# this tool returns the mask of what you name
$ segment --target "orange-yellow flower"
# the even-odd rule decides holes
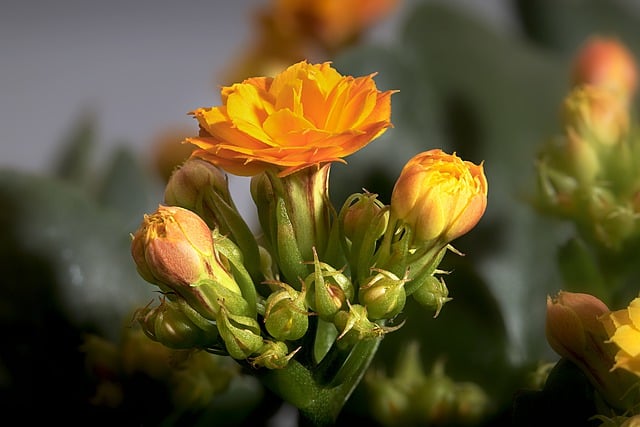
[[[402,220],[412,228],[415,240],[419,242],[428,242],[437,239],[449,242],[471,230],[479,221],[486,210],[488,185],[482,164],[476,165],[471,162],[462,160],[454,154],[448,154],[439,149],[433,149],[417,155],[405,165],[393,190],[391,200],[391,217]]]
[[[615,38],[593,36],[587,40],[578,52],[574,59],[571,77],[574,85],[589,84],[609,89],[626,98],[630,98],[637,89],[637,68],[634,56],[626,46]]]
[[[614,358],[616,347],[608,341],[607,332],[609,328],[606,323],[610,312],[606,304],[591,294],[560,291],[555,298],[547,297],[546,332],[547,341],[554,351],[578,366],[608,404],[615,408],[626,409],[637,402],[637,394],[628,392],[637,387],[637,377],[623,370],[613,371]]]
[[[618,350],[615,356],[615,363],[614,368],[621,368],[640,376],[640,296],[631,301],[628,307],[624,309],[608,313],[602,320],[612,343],[616,345]]]
[[[253,176],[273,166],[279,169],[280,176],[285,176],[307,167],[323,163],[338,161],[360,149],[379,136],[392,126],[390,119],[390,98],[393,91],[378,91],[373,78],[374,74],[361,77],[342,76],[327,62],[320,64],[311,64],[303,61],[293,65],[274,77],[257,77],[248,79],[244,82],[221,88],[222,106],[197,109],[191,113],[198,121],[200,128],[199,136],[185,139],[198,147],[193,154],[221,167],[230,173],[243,176]]]

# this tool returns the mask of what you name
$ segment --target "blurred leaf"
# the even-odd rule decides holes
[[[3,266],[2,279],[4,283],[21,285],[3,288],[27,295],[35,289],[42,288],[55,293],[59,304],[73,324],[95,330],[111,338],[117,337],[123,322],[128,320],[132,312],[140,304],[145,305],[153,296],[152,287],[147,285],[138,275],[130,253],[130,230],[122,220],[86,197],[84,192],[64,182],[50,178],[12,171],[0,171],[0,197],[4,205],[0,215],[0,226],[3,252],[13,259],[23,258],[32,259],[52,275],[40,277],[36,281],[24,283],[21,277],[22,271],[14,264],[8,263]],[[10,294],[5,299],[18,297]]]
[[[97,202],[107,210],[114,213],[123,221],[126,228],[131,232],[135,231],[139,226],[144,214],[155,210],[157,206],[163,199],[163,183],[141,164],[140,159],[124,144],[115,149],[106,168],[106,173],[97,186],[96,196]]]
[[[69,133],[61,142],[61,148],[57,151],[57,156],[53,161],[52,171],[53,175],[61,179],[80,186],[86,186],[92,177],[92,172],[91,157],[96,147],[96,120],[94,115],[90,112],[85,112],[85,114],[74,123]]]

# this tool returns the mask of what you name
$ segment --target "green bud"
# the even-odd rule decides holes
[[[237,360],[243,360],[255,353],[263,346],[263,339],[260,333],[260,326],[254,318],[246,316],[232,314],[227,310],[225,305],[221,303],[221,309],[217,318],[217,325],[221,336],[225,344],[227,351],[231,357]]]
[[[420,287],[411,294],[415,301],[416,301],[421,305],[427,308],[435,310],[434,318],[438,316],[444,304],[453,298],[448,297],[448,289],[443,279],[432,276],[429,276]]]
[[[402,280],[390,272],[379,269],[371,269],[378,272],[367,280],[366,284],[360,287],[359,292],[359,300],[367,309],[369,319],[373,320],[386,319],[391,319],[401,312],[404,307],[406,300],[406,295],[404,285],[407,280],[406,275]]]
[[[370,193],[358,194],[353,195],[346,201],[340,216],[345,237],[352,241],[362,241],[365,235],[371,235],[374,241],[383,236],[389,221],[389,214],[388,210],[382,202],[377,199],[377,194]]]
[[[541,209],[547,210],[560,215],[573,215],[577,209],[577,195],[579,187],[578,180],[567,172],[556,169],[550,166],[547,161],[544,160],[537,163],[536,167],[537,171],[537,203]]]
[[[314,272],[308,275],[304,282],[306,293],[306,302],[309,307],[319,315],[321,319],[331,321],[337,312],[346,307],[349,302],[353,299],[354,295],[353,285],[348,277],[340,271],[327,264],[319,261],[317,254],[314,249]]]
[[[170,348],[177,349],[204,348],[212,346],[216,341],[218,336],[215,328],[212,324],[204,330],[191,320],[191,318],[183,311],[178,303],[163,298],[158,306],[152,308],[146,307],[137,311],[136,315],[136,319],[140,324],[145,334],[155,341],[159,342]]]
[[[286,343],[279,341],[266,341],[259,351],[259,355],[251,359],[251,364],[255,367],[264,367],[268,369],[281,369],[287,366],[290,359],[302,348],[300,347],[290,353],[286,344]]]
[[[377,370],[369,369],[365,375],[364,382],[367,387],[371,411],[374,417],[381,425],[388,426],[412,425],[407,420],[408,409],[411,403],[405,387],[393,378],[389,378],[381,372]]]
[[[456,397],[456,415],[462,425],[479,425],[487,415],[491,403],[489,397],[485,391],[477,384],[469,382],[456,383],[455,391]]]
[[[305,293],[297,291],[288,285],[280,283],[281,289],[271,293],[267,299],[264,317],[265,326],[270,335],[281,341],[294,341],[303,337],[307,330],[309,323],[308,318],[309,314],[306,310],[305,301]]]
[[[233,203],[228,186],[228,180],[226,174],[218,167],[200,158],[192,157],[187,160],[177,169],[173,172],[165,188],[164,200],[167,205],[179,206],[193,211],[199,214],[211,228],[222,225],[220,219],[216,214],[214,206],[208,205],[206,199],[209,192],[218,193],[228,203]]]
[[[443,425],[451,423],[455,420],[456,401],[455,382],[443,373],[439,361],[433,373],[425,377],[419,387],[415,389],[412,398],[414,405],[413,410],[416,411],[421,421],[429,425]]]
[[[344,346],[350,346],[355,344],[359,341],[370,339],[379,338],[388,332],[399,329],[402,325],[394,327],[384,327],[376,323],[369,320],[366,307],[358,304],[353,305],[349,304],[349,311],[342,310],[335,315],[334,322],[336,326],[341,332],[337,339],[338,343]]]
[[[339,221],[342,227],[343,235],[347,240],[343,242],[352,272],[352,276],[359,278],[366,276],[370,267],[374,263],[373,258],[377,245],[377,241],[385,234],[389,221],[389,209],[377,199],[377,194],[367,193],[362,194],[358,193],[350,196],[344,204],[339,216]]]
[[[170,382],[170,389],[173,403],[177,408],[186,409],[202,409],[211,404],[212,399],[228,390],[232,380],[240,374],[239,365],[227,357],[217,355],[204,351],[190,352],[187,359],[177,364],[172,371]]]

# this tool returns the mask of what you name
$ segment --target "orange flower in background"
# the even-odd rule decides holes
[[[338,161],[364,147],[391,127],[390,116],[391,112],[390,97],[395,91],[378,91],[373,78],[374,74],[361,77],[342,76],[328,62],[313,65],[303,61],[293,65],[274,77],[255,77],[234,85],[223,87],[221,93],[223,106],[200,108],[190,113],[197,119],[200,127],[199,136],[185,139],[197,146],[192,155],[202,158],[236,175],[252,176],[274,166],[280,170],[280,176],[285,176],[307,167],[324,163]]]
[[[409,224],[414,231],[414,239],[420,242],[426,242],[438,239],[449,242],[472,230],[486,211],[488,186],[482,164],[476,165],[471,162],[462,160],[454,154],[448,154],[439,149],[434,149],[419,154],[411,159],[403,169],[392,193],[391,202],[391,215]]]
[[[635,93],[637,85],[637,66],[632,52],[621,42],[614,38],[593,36],[587,40],[578,52],[572,65],[571,81],[575,85],[588,84],[606,88],[614,91],[625,98],[630,98]]]
[[[612,343],[616,345],[618,350],[615,356],[615,363],[614,368],[621,368],[640,376],[640,297],[633,299],[627,308],[609,313],[602,320]]]
[[[400,0],[274,0],[274,5],[271,12],[272,20],[281,30],[296,38],[305,37],[321,45],[326,49],[334,50],[350,43],[368,29],[375,23],[391,13],[397,6]]]

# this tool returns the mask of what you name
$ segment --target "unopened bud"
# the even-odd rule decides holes
[[[486,210],[487,200],[487,183],[482,164],[476,165],[468,161],[464,161],[454,154],[447,154],[437,148],[416,155],[405,165],[394,187],[391,198],[391,218],[403,220],[413,230],[415,246],[436,241],[447,243],[465,234],[476,226]]]
[[[211,326],[204,330],[191,320],[190,316],[186,315],[178,304],[163,298],[161,304],[153,308],[147,307],[139,310],[136,314],[136,319],[141,325],[145,334],[155,341],[159,342],[170,348],[177,349],[204,348],[211,346],[216,342],[218,336],[215,327]]]
[[[419,288],[410,295],[421,305],[435,311],[434,317],[438,316],[444,304],[453,298],[448,297],[448,289],[443,279],[432,276],[429,276]]]
[[[314,250],[314,272],[308,275],[304,282],[306,293],[306,302],[308,306],[320,316],[323,320],[331,321],[337,312],[347,306],[354,296],[353,286],[349,278],[341,270],[337,270],[328,264],[319,261],[317,255]]]
[[[350,241],[362,242],[367,234],[370,240],[375,241],[383,235],[386,229],[389,219],[389,214],[382,202],[378,200],[376,194],[368,193],[362,194],[355,194],[346,202],[342,212],[341,217],[344,234]]]
[[[259,349],[259,354],[251,359],[252,366],[257,367],[264,367],[268,369],[281,369],[287,366],[289,360],[301,349],[299,347],[290,353],[286,344],[286,343],[279,341],[265,341],[264,345]]]
[[[384,270],[372,269],[378,272],[369,278],[365,284],[359,288],[359,302],[366,307],[368,315],[370,320],[391,319],[401,312],[405,305],[406,297],[404,286],[407,280],[406,276],[402,279],[398,278],[395,274]]]
[[[215,212],[206,208],[206,195],[213,191],[219,194],[227,201],[231,201],[231,196],[228,187],[228,181],[225,173],[215,165],[196,157],[191,157],[182,164],[179,168],[174,171],[165,188],[164,200],[167,205],[179,206],[197,212],[212,229],[224,222],[215,217]]]
[[[288,285],[281,283],[281,289],[271,293],[267,299],[266,304],[264,318],[265,326],[270,335],[280,341],[294,341],[304,336],[308,328],[309,323],[308,318],[309,314],[306,309],[305,302],[305,293],[297,291]]]
[[[207,319],[214,320],[219,309],[217,300],[231,295],[242,295],[240,288],[230,272],[228,263],[222,259],[215,247],[212,232],[201,218],[190,210],[174,206],[161,206],[154,214],[145,216],[142,224],[133,236],[131,251],[139,272],[143,278],[160,286],[162,290],[171,289],[182,297]]]
[[[337,338],[340,345],[348,346],[353,345],[360,341],[382,337],[386,333],[397,329],[402,325],[395,327],[384,327],[368,319],[367,308],[358,304],[349,304],[349,311],[339,311],[335,316],[334,323],[341,333]]]
[[[227,351],[231,357],[237,360],[243,360],[255,353],[263,346],[263,340],[258,322],[254,318],[246,316],[231,314],[225,307],[221,301],[221,309],[217,319],[217,325],[221,336],[225,344]]]
[[[565,126],[586,140],[586,144],[591,144],[595,147],[609,147],[620,143],[628,135],[630,124],[630,114],[628,110],[628,106],[610,91],[602,87],[585,85],[574,88],[565,99],[563,104],[562,115]]]
[[[573,62],[571,74],[571,82],[574,86],[588,84],[606,88],[615,92],[621,97],[629,99],[634,95],[637,84],[637,68],[634,56],[624,44],[615,38],[593,36],[585,42],[576,55]]]

